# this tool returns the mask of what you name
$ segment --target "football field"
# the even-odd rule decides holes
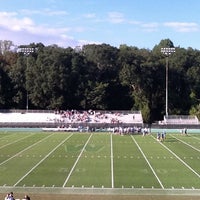
[[[127,135],[123,136],[110,133],[98,133],[34,132],[2,131],[0,134],[0,186],[1,190],[9,188],[22,190],[27,189],[35,189],[33,188],[48,190],[52,192],[58,190],[62,191],[66,190],[81,191],[89,189],[98,191],[107,190],[113,191],[118,189],[126,191],[142,191],[167,190],[196,191],[199,195],[200,187],[200,134],[190,134],[186,136],[178,134],[169,133],[163,142],[157,141],[156,134],[152,134],[144,136],[140,135]]]

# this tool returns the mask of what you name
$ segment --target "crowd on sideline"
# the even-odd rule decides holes
[[[87,126],[86,127],[82,126],[74,127],[71,125],[65,126],[67,125],[62,125],[56,128],[43,128],[43,131],[56,131],[73,132],[110,132],[114,134],[127,135],[141,133],[143,132],[143,130],[141,126],[131,126],[125,127],[121,126],[109,127],[108,128],[104,127],[100,128]]]
[[[0,123],[27,123],[25,124],[32,123],[38,123],[55,124],[113,124],[111,125],[120,124],[138,124],[142,125],[143,124],[143,120],[142,115],[140,111],[126,111],[128,110],[120,111],[115,111],[89,110],[77,110],[71,109],[73,110],[64,110],[48,111],[44,111],[30,110],[26,112],[18,111],[13,112],[15,111],[0,112]]]
[[[133,123],[135,119],[135,114],[131,113],[127,113],[115,112],[103,112],[91,110],[84,111],[72,110],[65,110],[67,111],[62,110],[60,111],[55,111],[55,113],[56,117],[55,117],[54,121],[58,122],[67,123],[110,123],[114,124],[121,123]]]
[[[5,200],[20,200],[15,198],[14,199],[14,195],[13,192],[9,192],[11,193],[7,193],[4,199]],[[26,195],[21,199],[24,200],[30,200],[30,196]]]
[[[108,131],[111,131],[115,134],[125,135],[134,134],[142,133],[142,127],[136,127],[138,126],[130,127],[123,127],[119,126],[121,127],[116,127],[108,129]]]

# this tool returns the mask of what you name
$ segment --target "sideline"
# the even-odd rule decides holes
[[[179,135],[182,130],[182,128],[177,128],[173,129],[169,128],[151,128],[151,133],[153,133],[162,132],[163,130],[167,132],[165,133],[175,133],[175,134],[179,133]],[[187,130],[188,134],[200,134],[200,129],[192,129],[188,128]]]
[[[172,189],[174,188],[163,189],[153,188],[155,189],[149,188],[93,188],[67,187],[17,187],[0,187],[0,193],[4,193],[5,194],[8,192],[12,191],[15,193],[23,193],[25,192],[31,194],[31,193],[44,194],[78,194],[85,195],[83,194],[90,195],[88,194],[99,195],[168,195],[191,196],[200,196],[200,189]]]

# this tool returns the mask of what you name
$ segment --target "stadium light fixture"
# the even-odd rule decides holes
[[[166,117],[168,117],[168,75],[169,61],[169,56],[173,53],[175,52],[175,48],[161,48],[161,54],[162,52],[165,56],[166,54],[166,112],[165,110],[166,114]]]
[[[28,68],[28,56],[32,53],[34,53],[37,49],[38,48],[28,47],[22,47],[18,48],[17,52],[20,53],[22,53],[27,56],[27,58],[26,63],[27,61],[26,66],[27,70]],[[26,110],[28,113],[29,105],[29,96],[27,88],[26,90],[27,93],[26,98]]]

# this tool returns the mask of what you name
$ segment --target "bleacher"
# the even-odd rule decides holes
[[[42,123],[51,122],[49,121],[53,122],[54,117],[55,119],[55,114],[53,113],[26,113],[14,112],[10,112],[8,113],[0,113],[0,122],[3,123],[9,123],[7,122],[14,123],[21,123],[25,122],[34,123],[40,122]]]
[[[164,125],[198,125],[200,124],[198,119],[197,116],[187,115],[167,115],[169,116],[164,116],[164,120],[159,123],[159,124]]]
[[[27,126],[28,124],[31,126],[34,124],[39,126],[42,127],[42,123],[43,125],[52,127],[61,124],[116,124],[143,124],[143,120],[142,115],[140,111],[84,111],[78,111],[74,110],[70,111],[61,111],[57,112],[53,111],[33,111],[29,110],[28,112],[26,111],[20,111],[22,110],[16,111],[17,110],[13,111],[6,111],[0,112],[0,126],[3,127],[4,125],[8,126],[8,124],[13,124],[16,126]]]

